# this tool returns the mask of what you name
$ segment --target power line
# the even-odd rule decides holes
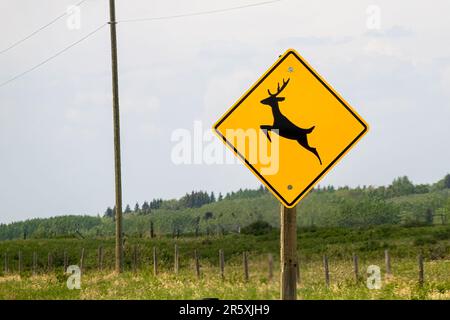
[[[25,37],[17,41],[8,47],[0,51],[0,54],[3,54],[17,46],[27,40],[31,38],[38,33],[43,30],[50,26],[68,14],[67,11],[66,12],[58,16],[46,24],[31,33]],[[83,0],[78,3],[74,6],[80,6],[85,2],[88,0]]]
[[[283,0],[270,0],[272,1],[267,1],[250,4],[233,7],[204,11],[195,12],[183,14],[154,17],[130,19],[116,21],[119,23],[123,23],[140,22],[149,21],[166,20],[180,18],[195,16],[214,14],[219,13],[254,7],[261,6],[282,1]]]
[[[282,1],[283,0],[272,0],[268,1],[262,2],[239,6],[221,9],[211,10],[175,15],[134,19],[116,21],[116,23],[121,23],[136,22],[147,21],[166,20],[186,17],[204,15],[212,14],[230,11],[259,6],[265,5]],[[87,39],[99,31],[109,23],[105,23],[75,42],[64,48],[48,58],[38,64],[15,76],[1,83],[0,84],[0,88],[20,78],[33,71],[57,57],[70,49],[80,43]],[[40,31],[44,29],[61,18],[68,13],[65,13],[46,25],[37,30],[25,38],[17,42],[12,46],[0,52],[1,54],[11,49],[15,46],[24,41],[28,39]],[[88,0],[83,0],[76,5],[78,6],[87,1]]]
[[[87,39],[99,31],[107,25],[107,23],[104,23],[104,24],[95,29],[80,39],[61,50],[56,53],[55,54],[36,65],[29,69],[15,76],[4,82],[0,83],[0,88],[8,84],[13,81],[17,80],[17,79],[22,77],[38,68],[52,60],[62,54],[76,45]]]

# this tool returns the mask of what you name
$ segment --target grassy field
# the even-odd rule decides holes
[[[279,298],[278,263],[279,238],[276,230],[265,235],[230,235],[221,237],[199,238],[188,237],[179,239],[163,238],[152,239],[142,238],[127,239],[125,247],[125,274],[117,275],[112,272],[114,239],[53,239],[0,241],[1,268],[0,275],[0,299],[199,299],[208,298],[231,299],[275,299]],[[298,289],[298,299],[450,299],[450,228],[446,226],[410,227],[382,227],[367,229],[299,229],[300,283]],[[63,272],[63,250],[69,254],[69,264],[79,264],[81,248],[85,249],[85,272],[82,276],[81,290],[69,290],[66,285],[67,277]],[[368,265],[377,265],[381,267],[382,285],[380,289],[368,289],[366,285],[367,276],[366,272]],[[425,283],[423,287],[418,286],[418,273],[417,256],[420,252],[425,257]],[[329,258],[331,284],[329,288],[325,285],[322,257],[325,253]],[[157,247],[160,272],[156,278],[152,272],[151,247]],[[225,279],[221,279],[218,266],[218,249],[224,249],[226,262]],[[242,254],[245,250],[249,252],[250,280],[245,282],[242,263]],[[173,271],[174,243],[180,247],[180,271],[177,276]],[[389,249],[392,259],[392,277],[385,275],[384,249]],[[200,252],[201,278],[196,279],[193,256],[194,248]],[[97,271],[97,246],[104,247],[104,271]],[[351,258],[354,252],[359,258],[360,279],[356,282]],[[274,256],[274,278],[269,280],[268,253]],[[32,257],[34,251],[38,257],[38,275],[32,275]],[[138,254],[137,272],[133,272],[133,253],[136,246]],[[18,251],[22,255],[22,274],[18,274]],[[52,257],[51,271],[47,270],[47,258],[49,252]],[[8,273],[4,273],[4,260],[7,253]]]
[[[201,279],[197,279],[192,268],[182,270],[177,276],[172,272],[163,272],[156,277],[148,270],[142,270],[136,273],[129,272],[119,275],[109,272],[88,272],[82,276],[81,290],[69,290],[66,286],[66,277],[61,272],[30,276],[8,275],[0,278],[0,299],[201,299],[208,298],[231,299],[278,299],[279,293],[278,269],[275,270],[275,279],[268,280],[267,264],[262,261],[253,261],[250,265],[250,281],[244,281],[242,267],[237,265],[229,266],[225,269],[226,277],[223,281],[218,273],[217,268],[203,265],[201,269]],[[417,281],[417,267],[414,261],[396,261],[393,270],[394,276],[387,278],[383,275],[381,289],[368,289],[363,274],[359,282],[355,281],[350,261],[335,261],[330,264],[331,285],[328,289],[324,283],[321,262],[317,261],[302,265],[300,284],[298,290],[298,299],[450,299],[450,281],[449,277],[450,261],[433,261],[425,263],[426,276],[424,288],[419,287]],[[382,266],[383,260],[370,262]],[[361,265],[363,271],[366,265]]]

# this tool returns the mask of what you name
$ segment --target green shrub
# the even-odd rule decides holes
[[[435,244],[437,243],[436,239],[434,239],[430,237],[419,237],[414,240],[414,245],[417,246],[422,246],[428,244]]]
[[[252,223],[247,226],[243,228],[242,227],[241,233],[245,234],[254,235],[259,235],[266,234],[271,232],[273,228],[270,224],[264,221],[257,221],[253,223]]]

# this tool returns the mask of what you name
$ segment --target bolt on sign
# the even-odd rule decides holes
[[[288,208],[295,206],[319,181],[361,138],[368,130],[368,125],[344,99],[295,51],[291,49],[277,59],[275,63],[214,125],[214,131],[277,198]]]

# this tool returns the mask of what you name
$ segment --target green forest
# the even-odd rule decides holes
[[[406,176],[396,178],[390,185],[381,187],[363,186],[355,188],[344,187],[336,188],[332,186],[317,187],[297,206],[298,227],[337,227],[360,228],[383,225],[423,226],[437,224],[447,224],[450,217],[450,173],[440,180],[432,184],[415,184]],[[193,191],[178,199],[165,200],[155,199],[132,205],[126,205],[124,209],[124,232],[126,237],[176,236],[189,235],[220,235],[245,232],[250,224],[277,228],[279,224],[279,202],[262,186],[257,189],[243,189],[223,195],[200,191]],[[105,237],[114,236],[114,208],[109,206],[102,215],[92,216],[71,215],[29,220],[0,225],[0,240],[56,238],[84,238]]]

